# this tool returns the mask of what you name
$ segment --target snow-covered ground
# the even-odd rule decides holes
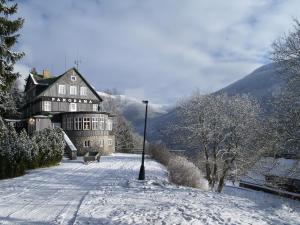
[[[140,156],[136,155],[116,154],[112,156],[101,157],[100,163],[82,164],[80,160],[74,161],[64,161],[60,166],[35,170],[22,177],[0,181],[0,224],[124,224],[233,224],[300,224],[300,202],[264,193],[231,187],[227,187],[224,193],[220,194],[202,191],[195,189],[175,186],[168,183],[166,171],[163,166],[149,159],[146,160],[146,182],[136,181],[140,164]]]

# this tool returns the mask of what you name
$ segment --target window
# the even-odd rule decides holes
[[[112,139],[108,139],[108,146],[112,146],[113,144],[113,143]]]
[[[77,95],[77,87],[75,86],[70,86],[70,95]]]
[[[83,130],[90,130],[91,128],[91,122],[90,118],[83,118]]]
[[[67,120],[67,127],[66,125],[67,130],[73,130],[73,118],[68,117]]]
[[[61,94],[66,94],[66,86],[64,85],[59,85],[58,88],[58,93]]]
[[[92,117],[92,130],[98,130],[99,128],[99,121],[98,123],[99,119],[98,117]]]
[[[93,104],[93,111],[98,111],[98,104]]]
[[[106,130],[111,131],[112,129],[112,120],[108,119],[106,123]]]
[[[69,111],[77,111],[77,103],[70,103],[69,107]]]
[[[99,122],[99,130],[104,130],[104,115],[100,115]]]
[[[87,95],[87,88],[85,87],[80,87],[80,95],[85,96]]]
[[[74,119],[74,126],[75,124],[74,129],[75,130],[82,130],[82,118],[78,117]]]
[[[104,140],[102,139],[100,139],[100,147],[104,147]]]
[[[43,110],[46,111],[51,111],[51,102],[49,101],[44,101],[43,104]]]
[[[84,140],[84,147],[90,147],[90,140],[86,140],[85,142]]]
[[[71,76],[71,81],[76,81],[76,76],[72,75],[74,76]]]

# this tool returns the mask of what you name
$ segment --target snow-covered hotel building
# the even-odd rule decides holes
[[[61,127],[66,133],[65,137],[67,141],[69,149],[68,151],[74,159],[74,154],[82,155],[91,150],[101,150],[103,154],[108,154],[114,152],[115,148],[115,138],[112,131],[113,120],[109,113],[100,112],[102,99],[81,74],[74,67],[61,75],[56,77],[51,76],[49,71],[44,70],[42,75],[33,72],[29,74],[25,87],[25,97],[26,103],[23,109],[24,117],[26,119],[29,133],[46,128]]]

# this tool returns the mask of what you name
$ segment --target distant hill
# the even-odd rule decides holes
[[[265,112],[268,112],[270,109],[270,103],[276,100],[279,95],[282,88],[284,84],[282,77],[282,73],[280,73],[280,67],[276,63],[271,63],[258,68],[248,75],[241,79],[220,90],[214,93],[219,93],[224,92],[230,95],[248,95],[253,97],[258,100]],[[176,108],[175,108],[166,114],[156,117],[149,121],[149,140],[160,140],[164,141],[167,145],[173,148],[182,149],[184,146],[177,145],[172,138],[172,135],[165,134],[163,131],[167,129],[167,128],[170,123],[177,123],[178,119],[176,113]]]
[[[142,134],[144,125],[145,111],[145,104],[144,104],[139,100],[135,98],[129,96],[123,95],[113,95],[98,91],[97,93],[102,97],[103,97],[105,101],[105,98],[119,99],[117,100],[120,101],[120,107],[125,118],[129,121],[130,121],[133,126],[138,133]],[[148,110],[148,119],[150,120],[164,115],[168,113],[168,109],[166,106],[157,104],[149,103]]]
[[[278,64],[272,63],[258,68],[248,75],[243,78],[224,88],[216,92],[217,93],[224,92],[230,95],[248,95],[253,97],[258,100],[262,107],[265,111],[269,111],[270,103],[277,99],[285,82],[282,78],[281,68]]]

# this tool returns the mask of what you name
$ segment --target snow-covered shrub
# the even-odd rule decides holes
[[[26,169],[28,156],[26,152],[26,148],[22,139],[19,138],[19,136],[13,127],[6,127],[0,117],[1,122],[0,123],[0,160],[0,179],[18,176],[24,174]]]
[[[19,141],[22,145],[24,150],[24,154],[26,157],[26,164],[28,169],[32,169],[38,167],[37,159],[38,153],[38,147],[35,141],[36,140],[31,139],[27,133],[24,129],[20,132],[19,137]]]
[[[65,144],[62,131],[61,129],[44,129],[35,133],[32,139],[37,145],[38,149],[38,153],[35,160],[38,166],[46,166],[53,165],[59,163],[62,159],[65,146]]]
[[[45,129],[36,133],[31,139],[25,130],[22,130],[19,135],[12,126],[6,126],[1,117],[0,118],[0,179],[13,177],[18,176],[24,174],[26,169],[31,169],[42,166],[47,166],[56,164],[61,161],[63,155],[65,144],[63,137],[62,129]]]
[[[169,179],[174,183],[179,185],[188,186],[205,190],[208,190],[208,182],[203,176],[200,170],[193,163],[189,161],[185,158],[171,153],[165,145],[160,143],[153,143],[149,145],[149,152],[150,156],[161,163],[166,166],[169,172]]]
[[[166,166],[167,166],[170,160],[173,155],[174,154],[171,154],[165,145],[160,143],[151,143],[149,146],[148,150],[151,157],[158,161],[162,164]]]
[[[208,190],[208,184],[207,180],[205,180],[201,172],[193,163],[189,161],[185,158],[180,156],[176,156],[171,158],[169,162],[168,167],[170,179],[173,183],[180,185],[203,189],[204,190]]]

